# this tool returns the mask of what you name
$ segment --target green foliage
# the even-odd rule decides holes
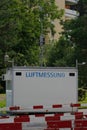
[[[87,48],[87,43],[86,45],[87,40],[86,35],[87,37],[87,23],[86,25],[87,17],[85,16],[81,16],[83,17],[79,17],[79,18],[66,23],[65,27],[67,31],[71,30],[73,31],[68,32],[68,35],[72,36],[71,37],[71,41],[74,43],[75,42],[77,46],[82,48],[83,49]]]
[[[5,67],[7,67],[11,66],[11,63],[7,64],[5,64],[4,60],[4,56],[7,52],[8,56],[9,54],[10,60],[14,59],[15,65],[22,65],[20,66],[28,65],[32,66],[33,65],[39,65],[39,57],[40,53],[39,40],[41,33],[43,33],[43,35],[47,35],[51,29],[53,33],[54,31],[54,26],[52,26],[52,21],[54,21],[56,19],[60,19],[63,13],[63,10],[59,10],[57,6],[55,4],[55,0],[0,0],[0,70],[0,76],[4,71]]]
[[[85,100],[86,96],[86,92],[87,93],[85,89],[79,88],[78,91],[78,100],[81,101]]]
[[[20,3],[15,0],[9,1],[11,0],[1,0],[0,3],[0,50],[1,48],[3,52],[5,51],[9,51],[11,49],[12,45],[13,44],[17,43],[18,39],[18,38],[17,34],[18,36],[19,24],[19,9],[20,11],[19,5]]]
[[[67,20],[63,23],[62,23],[64,31],[62,32],[62,36],[58,42],[54,44],[54,45],[50,51],[49,58],[48,56],[48,61],[47,65],[50,66],[74,66],[75,68],[76,62],[76,58],[80,64],[78,64],[79,86],[81,89],[81,87],[85,89],[87,88],[87,5],[87,0],[80,0],[78,6],[77,5],[78,10],[81,9],[80,11],[81,15],[78,18],[70,20]],[[84,62],[86,63],[85,65],[81,65],[82,62]]]
[[[87,15],[87,0],[79,0],[78,3],[77,8],[80,13],[80,16]]]
[[[70,44],[68,40],[65,39],[65,37],[61,37],[59,41],[55,43],[54,44],[52,48],[50,50],[49,54],[48,61],[47,65],[50,66],[63,66],[61,67],[68,66],[75,66],[75,53],[74,55],[75,51],[75,48],[71,45],[73,44]]]
[[[51,21],[61,18],[62,14],[63,14],[63,10],[58,10],[58,8],[55,4],[55,0],[33,0],[35,1],[29,0],[1,0],[0,3],[0,44],[0,48],[1,54],[0,52],[0,57],[3,57],[5,54],[7,52],[11,58],[14,58],[15,64],[18,65],[30,65],[35,64],[33,65],[39,64],[39,41],[40,35],[42,32],[45,36],[48,32],[49,33],[48,29],[51,28]],[[0,62],[2,65],[2,61]],[[2,58],[0,59],[2,60]],[[42,26],[44,27],[41,27]],[[4,65],[4,62],[3,63]]]
[[[66,21],[63,25],[65,26],[63,26],[64,28],[64,32],[62,33],[69,42],[70,43],[73,45],[75,51],[74,52],[74,59],[77,59],[79,64],[78,65],[79,84],[79,87],[81,87],[85,89],[87,88],[87,24],[86,25],[87,19],[87,0],[79,0],[78,7],[77,5],[79,12],[80,10],[80,16],[77,18],[70,21]],[[86,63],[85,65],[81,65],[82,62],[85,62]]]

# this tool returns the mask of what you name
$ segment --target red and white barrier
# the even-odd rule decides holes
[[[28,112],[27,111],[31,112],[34,111],[39,112],[37,111],[46,112],[52,111],[53,112],[54,111],[61,112],[59,111],[64,112],[68,112],[72,111],[70,112],[78,110],[75,108],[83,107],[81,106],[87,107],[87,104],[73,103],[69,103],[71,104],[53,104],[49,106],[45,105],[47,106],[43,105],[37,105],[31,106],[27,108],[22,106],[12,106],[8,108],[0,108],[0,111],[14,111],[14,110],[18,112],[19,111],[21,111],[26,112],[24,111]]]
[[[29,122],[31,123],[25,122],[21,123],[17,122],[19,123],[4,123],[0,124],[0,130],[35,130],[33,129],[38,130],[87,130],[87,120],[78,120],[74,121],[70,120],[65,120],[63,121],[49,121],[45,123],[40,123],[42,122],[34,123],[36,122],[33,123]]]
[[[31,109],[35,110],[42,109],[48,109],[51,108],[49,109],[62,108],[70,108],[74,107],[72,108],[79,107],[82,105],[80,104],[76,104],[70,103],[72,104],[52,104],[51,106],[37,105],[32,106],[26,109]],[[8,110],[17,110],[24,109],[18,106],[13,106],[8,108],[10,109]]]
[[[27,109],[34,110],[38,110],[43,109],[41,110],[45,109],[46,110],[51,109],[51,110],[55,109],[59,109],[62,108],[60,109],[65,108],[72,108],[70,109],[74,108],[78,108],[83,106],[86,107],[87,107],[87,104],[73,103],[69,104],[52,104],[51,106],[39,105],[35,105],[28,108],[21,107],[19,106],[13,106],[9,107],[9,110],[19,110],[22,109],[20,110],[25,109],[29,110]]]
[[[83,119],[87,119],[87,114],[82,112],[75,112],[73,113],[67,113],[53,114],[41,114],[27,115],[13,116],[1,116],[0,119],[0,124],[3,123],[7,123],[22,122],[40,122],[38,121],[44,122],[57,120],[57,121],[61,120],[59,121],[68,120],[76,120]]]
[[[33,129],[38,130],[87,130],[87,113],[75,111],[71,111],[71,112],[64,113],[48,114],[42,114],[44,113],[40,114],[28,115],[12,116],[0,116],[0,130],[35,130]],[[10,107],[10,111],[20,111],[24,110],[24,111],[26,110],[22,108],[22,109],[18,106],[13,106],[15,107]],[[60,104],[54,104],[53,106],[52,104],[52,109],[59,109],[63,107],[64,109],[64,106]],[[64,105],[68,107],[75,108],[81,106],[81,104],[72,104],[68,105],[66,104]],[[36,110],[40,110],[44,109],[44,106],[40,105],[39,106],[37,105],[38,106],[33,106],[33,109]],[[48,110],[46,106],[45,110],[48,112]]]
[[[6,123],[2,123],[4,124],[0,124],[0,130],[24,130],[22,128],[22,124],[20,123],[8,123],[10,124]]]
[[[16,106],[13,106],[9,108],[9,112],[12,113],[18,114],[21,113],[21,114],[24,113],[22,114],[27,113],[33,113],[31,112],[35,113],[33,112],[37,113],[39,112],[42,113],[40,112],[47,113],[52,112],[50,113],[59,112],[64,112],[62,113],[69,112],[73,112],[77,111],[77,108],[81,105],[79,104],[74,104],[70,103],[72,104],[53,104],[50,106],[36,105],[32,106],[28,108]]]
[[[86,116],[84,119],[84,115],[85,116],[83,112],[74,112],[76,113],[72,113],[56,114],[43,114],[29,115],[13,116],[0,117],[0,130],[32,130],[36,129],[43,130],[72,130],[72,127],[75,130],[87,130],[87,120]],[[85,129],[80,129],[83,128]]]

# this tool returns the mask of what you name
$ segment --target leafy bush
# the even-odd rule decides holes
[[[83,101],[86,97],[86,90],[82,88],[79,88],[78,91],[78,99],[79,101]]]

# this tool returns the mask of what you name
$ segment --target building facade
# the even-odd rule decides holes
[[[76,6],[79,0],[55,0],[56,4],[57,5],[59,9],[63,9],[64,11],[64,13],[63,20],[67,20],[75,18],[79,16],[79,14],[76,9]],[[55,30],[56,32],[54,36],[53,37],[51,33],[47,36],[49,37],[49,41],[58,40],[58,38],[59,38],[61,34],[60,34],[62,30],[62,26],[60,25],[60,21],[56,20],[54,22],[55,26]]]

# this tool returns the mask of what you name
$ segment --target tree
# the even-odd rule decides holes
[[[62,36],[59,41],[55,44],[54,45],[51,50],[49,56],[48,61],[48,65],[51,66],[74,66],[75,68],[76,62],[76,58],[80,64],[79,65],[78,63],[79,80],[79,87],[81,88],[85,88],[85,89],[87,88],[87,23],[86,25],[87,19],[87,0],[80,0],[77,7],[80,12],[80,16],[78,18],[70,20],[68,20],[63,23],[63,27],[64,31],[62,32]],[[82,65],[81,64],[83,62],[85,62],[86,64]]]
[[[75,48],[76,52],[75,50],[76,59],[78,59],[78,63],[80,63],[79,67],[78,65],[79,75],[79,87],[86,88],[87,88],[87,82],[86,82],[87,80],[87,23],[86,25],[87,19],[87,1],[85,0],[80,0],[78,5],[78,9],[80,12],[80,16],[76,19],[66,23],[65,25],[65,29],[68,30],[68,35],[71,37],[71,40],[73,44],[74,44],[76,49]],[[86,64],[82,65],[80,64],[83,62],[85,62]],[[69,30],[70,30],[72,31],[69,32]]]
[[[80,14],[80,16],[87,15],[87,0],[79,0],[78,3],[77,8]]]
[[[15,0],[9,1],[11,0],[1,0],[0,3],[0,53],[1,51],[0,55],[0,59],[3,61],[3,57],[7,51],[8,53],[9,51],[9,54],[12,49],[13,45],[18,43],[20,39],[19,40],[18,34],[21,28],[21,24],[19,20],[19,16],[20,12],[21,4],[19,1]],[[4,65],[2,61],[1,63],[0,61],[0,64],[3,64]]]
[[[70,67],[75,66],[75,61],[76,63],[75,58],[75,49],[72,45],[69,40],[64,37],[66,36],[63,36],[59,39],[60,40],[55,43],[54,44],[50,50],[49,54],[48,59],[47,65],[50,66],[65,67],[63,66],[67,67],[70,66],[72,66]]]
[[[0,0],[0,65],[3,69],[5,67],[4,64],[4,56],[6,52],[11,58],[11,59],[14,58],[15,64],[16,65],[39,65],[39,55],[40,51],[39,42],[40,35],[42,32],[44,36],[45,35],[49,33],[49,28],[51,28],[52,21],[56,19],[60,19],[63,13],[63,11],[58,9],[58,8],[55,4],[55,0],[14,0]]]
[[[55,0],[34,0],[34,2],[31,0],[25,1],[27,0],[23,1],[22,1],[24,6],[27,7],[27,13],[25,10],[26,14],[23,18],[23,24],[22,29],[19,35],[20,35],[21,39],[20,43],[15,47],[15,51],[17,51],[22,54],[24,55],[25,63],[27,63],[27,65],[36,65],[38,64],[39,66],[39,52],[40,54],[39,43],[40,35],[43,34],[44,36],[48,34],[49,32],[49,28],[51,28],[51,21],[56,20],[54,19],[58,19],[62,16],[63,12],[62,10],[60,11],[59,11],[57,6],[55,4]],[[23,62],[22,63],[23,65]]]
[[[21,65],[28,63],[26,65],[35,64],[35,62],[38,62],[39,48],[38,43],[39,45],[39,38],[42,30],[41,25],[42,23],[43,29],[43,33],[44,35],[48,33],[48,28],[51,28],[51,21],[57,19],[58,19],[62,16],[63,10],[59,11],[57,6],[55,4],[55,0],[33,0],[35,1],[29,0],[1,0],[0,3],[1,8],[0,13],[0,19],[1,17],[0,24],[0,41],[1,51],[3,52],[3,56],[4,55],[6,51],[12,57],[14,57],[16,64]],[[22,58],[20,64],[18,60],[18,58],[15,56],[22,56],[24,57],[22,61]]]

